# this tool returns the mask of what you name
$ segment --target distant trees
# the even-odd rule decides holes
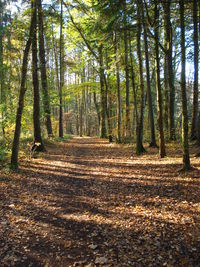
[[[16,162],[18,152],[21,123],[24,136],[33,134],[36,142],[42,145],[42,140],[46,135],[50,137],[53,133],[63,138],[66,133],[84,135],[98,135],[103,138],[110,136],[116,136],[116,142],[135,142],[137,154],[145,152],[143,143],[148,142],[150,146],[156,147],[159,142],[159,156],[163,158],[166,154],[165,146],[168,141],[179,140],[182,128],[184,163],[185,169],[189,169],[188,135],[189,130],[191,140],[197,140],[200,144],[200,115],[198,103],[199,97],[198,91],[199,85],[199,6],[198,1],[173,1],[155,0],[113,1],[109,0],[79,1],[66,2],[62,0],[58,3],[54,1],[45,4],[40,0],[36,0],[36,23],[38,32],[29,30],[29,34],[34,34],[30,42],[28,35],[27,26],[30,15],[29,9],[16,15],[15,20],[9,19],[5,16],[7,4],[1,0],[0,19],[0,82],[1,95],[0,104],[1,132],[5,137],[14,130],[14,121],[11,109],[17,108],[16,101],[19,98],[13,146],[13,153],[12,162]],[[192,80],[188,81],[186,66],[193,66]],[[33,67],[33,86],[31,82],[31,63]],[[184,8],[184,17],[178,11],[180,7]],[[32,44],[32,60],[28,55]],[[22,117],[23,103],[26,111]],[[24,50],[24,62],[22,56],[22,46]],[[35,123],[30,123],[32,115]],[[27,45],[24,42],[24,33],[27,41]],[[18,67],[22,65],[21,73]],[[15,91],[20,86],[20,92]],[[17,31],[22,27],[24,31]],[[41,75],[38,77],[38,69]],[[28,93],[25,95],[26,88]]]

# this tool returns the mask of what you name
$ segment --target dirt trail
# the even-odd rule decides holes
[[[48,152],[40,158],[23,161],[20,166],[20,172],[7,175],[0,172],[0,266],[67,266],[120,266],[200,266],[200,160],[193,160],[196,170],[188,174],[175,172],[180,167],[181,157],[160,159],[156,155],[156,149],[150,153],[137,158],[131,147],[120,146],[95,138],[75,138],[68,142],[48,146]]]

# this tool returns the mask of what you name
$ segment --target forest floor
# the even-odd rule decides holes
[[[193,171],[186,173],[177,171],[181,166],[181,150],[176,146],[168,146],[168,157],[160,160],[157,154],[157,149],[148,149],[148,153],[138,157],[135,153],[132,146],[111,144],[107,141],[94,138],[80,138],[76,137],[66,142],[58,142],[47,146],[48,152],[40,155],[36,158],[20,160],[20,171],[16,173],[0,171],[0,266],[45,266],[65,267],[72,266],[86,267],[103,266],[123,267],[128,266],[200,266],[200,159],[192,158]]]

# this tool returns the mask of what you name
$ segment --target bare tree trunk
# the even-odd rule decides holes
[[[2,133],[3,137],[5,135],[4,126],[5,106],[6,104],[5,94],[4,77],[4,72],[3,55],[3,30],[4,32],[3,25],[3,7],[0,11],[0,103],[2,106],[1,117],[2,115]]]
[[[104,74],[103,57],[103,49],[102,44],[99,48],[99,63],[100,81],[101,99],[101,110],[100,115],[101,113],[100,130],[101,131],[100,134],[101,138],[106,138],[107,135],[106,130],[106,94],[104,84]]]
[[[63,52],[63,32],[62,34],[63,28],[63,0],[61,0],[61,6],[60,23],[60,78],[59,95],[59,100],[60,104],[59,109],[59,137],[62,138],[63,138],[63,100],[62,93],[64,82],[63,61],[64,57]]]
[[[134,109],[133,116],[133,124],[134,126],[134,121],[136,122],[135,125],[137,125],[138,121],[138,116],[137,99],[136,91],[135,78],[135,74],[133,66],[133,58],[131,44],[131,34],[129,34],[129,46],[130,62],[130,66],[131,78],[133,94]],[[134,119],[135,116],[135,121]]]
[[[48,136],[52,136],[53,132],[52,132],[51,113],[50,104],[50,100],[47,85],[46,63],[45,56],[44,36],[43,16],[43,12],[41,2],[41,0],[37,0],[38,6],[38,15],[39,35],[39,49],[40,63],[41,79],[42,83],[43,101],[45,115],[46,125]]]
[[[130,128],[130,106],[129,89],[129,70],[128,53],[129,55],[128,48],[128,43],[127,26],[127,11],[126,0],[123,0],[123,6],[124,14],[123,18],[124,30],[124,43],[125,61],[125,69],[126,87],[126,127],[125,125],[126,133],[125,131],[126,137],[130,137],[131,133]]]
[[[164,47],[165,51],[164,56],[164,117],[163,115],[164,121],[165,129],[168,136],[169,130],[169,85],[168,80],[169,82],[168,75],[169,77],[168,70],[168,52],[167,54],[169,40],[168,29],[167,15],[168,15],[166,11],[165,5],[167,5],[167,3],[164,3],[162,2],[164,10],[165,10],[164,15]]]
[[[115,31],[114,35],[114,39],[115,57],[115,62],[116,72],[117,90],[117,134],[118,142],[121,143],[121,93],[120,82],[119,67],[119,63],[118,46],[117,34]]]
[[[146,71],[147,87],[147,97],[149,112],[149,120],[151,132],[151,136],[150,147],[157,147],[155,136],[154,116],[153,113],[152,97],[151,90],[150,74],[149,61],[149,55],[148,46],[147,33],[146,24],[144,16],[144,12],[143,3],[142,5],[142,16],[144,32],[144,36],[145,54]]]
[[[137,52],[139,64],[139,71],[140,89],[141,93],[140,108],[140,117],[137,124],[136,135],[137,133],[136,140],[136,153],[139,154],[140,154],[145,151],[144,147],[143,146],[143,126],[144,108],[144,90],[143,71],[143,63],[141,51],[141,8],[141,4],[142,4],[140,0],[137,0]]]
[[[41,151],[45,151],[41,135],[40,120],[40,103],[39,88],[38,71],[38,67],[37,48],[37,9],[36,0],[35,1],[33,5],[33,30],[32,49],[32,70],[33,90],[34,101],[33,106],[33,113],[34,133],[34,144],[36,144],[36,149],[33,150]]]
[[[169,104],[169,128],[170,140],[174,140],[176,139],[175,132],[175,120],[174,116],[175,110],[174,111],[175,105],[175,92],[174,79],[174,75],[172,57],[172,27],[170,19],[171,15],[170,10],[171,0],[167,1],[162,2],[164,10],[165,30],[167,46],[166,54],[167,66],[168,83],[170,95]]]
[[[198,37],[198,29],[197,12],[198,8],[197,4],[197,0],[193,0],[193,17],[194,31],[193,35],[194,43],[194,80],[193,99],[193,104],[192,119],[191,134],[191,138],[192,140],[197,139],[198,125],[198,76],[199,56]]]
[[[23,57],[23,60],[21,72],[21,81],[19,97],[18,104],[17,112],[16,117],[15,129],[13,142],[12,146],[11,165],[11,169],[18,169],[18,158],[19,146],[19,142],[21,130],[21,122],[24,105],[24,98],[26,90],[25,84],[26,80],[27,71],[28,61],[28,57],[32,41],[33,35],[33,30],[34,26],[33,19],[33,14],[32,16],[29,33],[29,37],[26,44]]]
[[[181,85],[182,105],[182,135],[183,155],[183,168],[184,170],[188,170],[191,168],[190,163],[189,149],[188,138],[188,121],[187,104],[186,85],[186,81],[185,68],[186,64],[185,47],[185,32],[184,13],[184,0],[180,0],[179,2],[180,8],[180,13],[181,33],[181,60],[182,64],[181,69]]]
[[[156,75],[156,79],[157,99],[157,103],[158,117],[159,137],[159,153],[161,158],[165,157],[166,156],[165,147],[164,133],[163,126],[162,104],[162,95],[161,91],[160,74],[160,66],[159,47],[159,18],[158,1],[156,0],[155,3],[155,30],[154,28],[155,36],[155,52],[156,58],[155,63]]]

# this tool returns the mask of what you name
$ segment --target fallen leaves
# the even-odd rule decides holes
[[[31,160],[22,164],[20,173],[13,173],[10,178],[0,173],[0,255],[2,263],[6,266],[14,265],[29,266],[79,266],[83,267],[118,266],[199,266],[200,258],[200,187],[199,172],[200,164],[199,159],[195,159],[195,170],[187,174],[174,172],[182,160],[178,157],[159,160],[154,153],[136,157],[133,153],[133,148],[114,145],[110,146],[107,142],[96,139],[73,139],[68,143],[51,146],[48,153],[41,158]]]

